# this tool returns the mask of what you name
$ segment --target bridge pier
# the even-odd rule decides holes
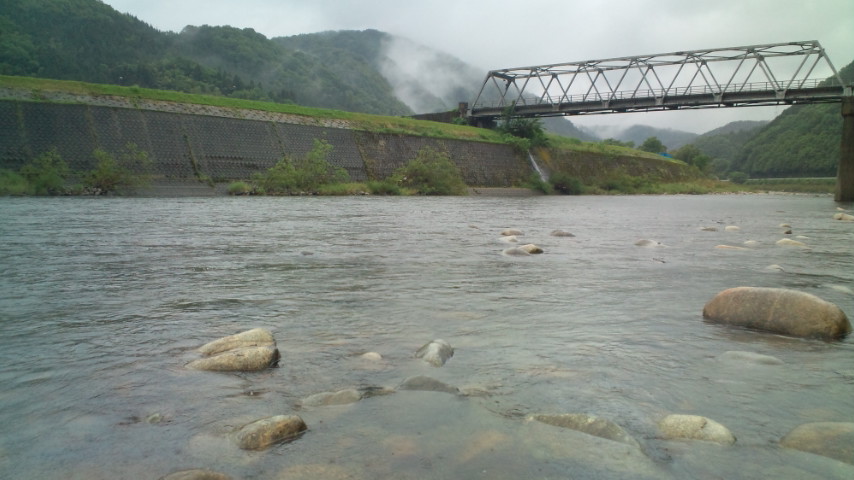
[[[842,96],[842,111],[843,121],[842,136],[837,176],[837,181],[835,195],[835,201],[840,202],[850,202],[854,201],[854,97],[850,96]]]

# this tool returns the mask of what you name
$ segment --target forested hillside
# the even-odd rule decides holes
[[[729,170],[741,171],[755,177],[832,176],[836,175],[840,152],[842,117],[839,103],[793,106],[789,108],[744,143],[740,153],[731,166]],[[854,82],[854,61],[838,71],[844,82]]]

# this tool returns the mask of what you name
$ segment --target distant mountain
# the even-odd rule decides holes
[[[600,138],[579,128],[575,125],[566,117],[547,117],[542,119],[543,126],[546,131],[554,134],[578,139],[589,142],[597,142],[601,140]]]
[[[662,129],[644,125],[634,125],[626,129],[620,129],[609,126],[595,126],[585,127],[584,130],[600,138],[605,139],[612,138],[624,142],[632,142],[637,146],[641,145],[648,137],[657,137],[664,145],[669,150],[674,150],[691,142],[699,136],[693,133],[671,129]]]
[[[374,30],[325,32],[270,39],[252,29],[227,26],[187,26],[179,33],[161,32],[132,16],[118,12],[98,0],[0,0],[0,74],[30,76],[124,85],[288,103],[358,112],[393,115],[447,111],[457,108],[459,102],[472,102],[486,74],[454,57],[402,38]],[[584,137],[569,121],[559,120],[551,127],[556,133]]]

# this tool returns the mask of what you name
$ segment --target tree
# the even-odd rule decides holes
[[[667,149],[657,137],[653,136],[646,139],[643,143],[639,148],[640,150],[653,153],[657,153],[666,152]]]
[[[697,168],[701,171],[705,171],[709,165],[712,159],[708,156],[702,153],[699,148],[692,144],[688,144],[678,149],[673,153],[673,157],[683,161],[689,165],[695,166]]]

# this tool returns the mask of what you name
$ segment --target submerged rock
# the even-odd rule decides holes
[[[702,416],[690,415],[671,414],[660,421],[658,425],[660,431],[664,439],[682,439],[699,440],[713,442],[725,445],[729,445],[735,443],[736,439],[732,433],[726,427],[715,421]]]
[[[727,226],[723,229],[727,232],[734,232],[742,230],[739,228],[741,227],[730,225],[728,226]]]
[[[740,365],[748,364],[761,365],[784,365],[783,361],[775,357],[747,351],[727,351],[718,357],[719,360],[730,363],[734,363]]]
[[[362,393],[355,389],[346,389],[335,392],[324,392],[312,395],[303,399],[301,403],[305,406],[320,406],[341,405],[353,403],[357,402],[362,399]]]
[[[458,388],[447,384],[431,377],[423,376],[416,376],[405,379],[399,387],[400,390],[408,390],[429,391],[459,394],[460,392]]]
[[[370,361],[379,361],[383,359],[382,355],[380,353],[376,352],[368,352],[361,355],[360,356],[362,359]]]
[[[444,365],[448,359],[454,355],[454,350],[448,342],[441,339],[436,339],[424,345],[416,351],[415,356],[416,358],[420,358],[434,367],[440,367]]]
[[[782,246],[807,247],[805,246],[808,246],[804,243],[799,241],[786,238],[784,238],[777,241],[775,245]]]
[[[265,369],[276,365],[279,359],[279,350],[274,347],[266,346],[264,347],[243,347],[230,350],[211,356],[199,359],[189,363],[187,367],[194,370],[217,371],[256,371]]]
[[[517,229],[511,229],[513,228],[509,229],[506,229],[501,232],[502,237],[503,236],[519,236],[523,235],[523,232]]]
[[[232,480],[232,477],[228,476],[228,475],[213,471],[201,469],[192,469],[190,470],[185,470],[176,472],[160,478],[160,480]]]
[[[212,355],[237,348],[241,347],[260,346],[274,346],[276,342],[271,332],[260,328],[256,328],[233,335],[221,338],[212,342],[205,344],[197,350],[204,355]]]
[[[499,241],[506,243],[515,243],[519,241],[515,235],[511,235],[509,236],[504,236],[499,239]]]
[[[833,219],[837,220],[850,222],[854,222],[854,215],[843,213],[839,212],[841,213],[838,213],[834,214]]]
[[[725,244],[719,244],[721,245],[717,245],[713,248],[719,249],[736,250],[740,250],[744,251],[745,250],[749,250],[748,248],[744,247],[727,245]]]
[[[787,434],[780,442],[781,446],[819,455],[831,458],[854,465],[854,423],[846,422],[816,422],[800,425]]]
[[[657,241],[648,239],[640,239],[634,243],[635,246],[644,247],[650,247],[648,248],[659,247],[663,246],[665,245]]]
[[[263,450],[275,444],[294,438],[306,430],[307,426],[299,416],[293,415],[279,415],[261,419],[244,426],[235,435],[235,440],[240,448],[246,450]]]
[[[555,230],[550,233],[551,236],[560,237],[575,237],[575,235],[569,232],[568,232],[561,230]]]
[[[799,291],[776,288],[746,287],[738,287],[722,291],[706,304],[703,310],[703,317],[711,322],[744,327],[775,333],[807,338],[818,338],[828,340],[844,338],[851,330],[851,325],[844,313],[839,307],[814,295]]]
[[[561,414],[553,415],[540,414],[528,416],[529,420],[534,420],[551,425],[576,430],[584,433],[638,447],[640,447],[639,443],[630,435],[618,425],[606,419],[594,416],[583,414]]]
[[[531,254],[525,250],[521,248],[517,247],[512,247],[502,251],[502,254],[506,256],[530,256]]]
[[[530,254],[539,254],[543,253],[543,249],[538,246],[534,244],[527,244],[516,247]]]

